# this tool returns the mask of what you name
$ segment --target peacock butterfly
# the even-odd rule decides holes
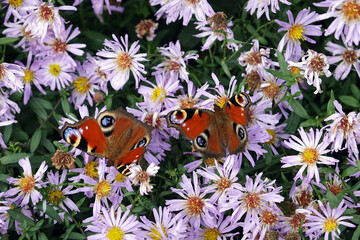
[[[66,123],[62,128],[60,132],[61,137],[67,142],[73,146],[96,157],[107,158],[109,166],[121,167],[138,161],[143,155],[145,151],[145,148],[149,143],[151,139],[151,135],[152,127],[138,120],[129,113],[120,108],[116,110],[110,110],[102,112],[96,119],[92,117],[86,117],[78,122],[73,124]]]
[[[193,147],[206,157],[222,157],[227,155],[225,154],[235,154],[243,151],[247,142],[247,133],[244,125],[247,125],[248,114],[248,110],[251,104],[249,96],[244,93],[240,93],[229,99],[229,100],[222,108],[217,105],[214,105],[214,112],[209,110],[192,108],[186,109],[182,109],[170,112],[166,117],[167,121],[169,127],[173,127],[179,130],[186,139],[193,140]]]

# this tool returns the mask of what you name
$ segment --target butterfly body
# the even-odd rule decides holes
[[[187,109],[182,109],[171,112],[167,115],[168,126],[177,128],[187,140],[193,140],[193,145],[195,149],[202,153],[207,157],[220,157],[225,156],[228,154],[235,154],[243,150],[247,141],[247,133],[244,127],[246,125],[248,116],[248,109],[251,103],[249,97],[245,94],[238,94],[233,97],[221,108],[214,104],[214,111],[203,109],[197,109],[193,108]]]
[[[151,138],[151,132],[152,128],[148,125],[138,120],[133,116],[124,110],[120,108],[116,110],[106,111],[100,114],[97,118],[87,117],[74,124],[66,123],[60,133],[62,138],[71,145],[94,156],[108,159],[108,165],[121,166],[138,161],[143,155],[145,151],[145,147],[148,145]]]

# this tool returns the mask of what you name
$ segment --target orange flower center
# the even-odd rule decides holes
[[[360,3],[354,0],[350,1],[348,1],[343,4],[342,11],[344,18],[345,16],[346,22],[347,24],[358,23],[360,19]]]
[[[201,198],[197,197],[198,196],[193,196],[188,199],[186,205],[187,211],[190,216],[196,216],[200,215],[203,209],[204,205],[204,204]]]
[[[130,56],[126,53],[120,53],[117,58],[117,62],[118,66],[120,69],[121,70],[125,70],[130,68],[132,64],[132,60]]]
[[[244,199],[244,203],[246,207],[246,208],[250,209],[254,209],[260,206],[260,198],[258,194],[254,192],[250,192],[252,193],[247,193]]]
[[[24,178],[20,178],[20,181],[19,186],[22,192],[27,193],[29,193],[34,190],[35,184],[35,180],[33,176],[28,176],[26,174]]]

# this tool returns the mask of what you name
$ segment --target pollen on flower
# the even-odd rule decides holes
[[[351,129],[353,128],[354,124],[355,123],[350,124],[347,116],[346,116],[342,118],[339,123],[339,129],[343,131],[344,133],[344,137],[346,137],[350,130]]]
[[[21,6],[22,5],[24,1],[22,0],[9,0],[8,2],[11,6],[15,8]]]
[[[207,158],[205,161],[206,166],[215,166],[215,161],[218,161],[214,158]]]
[[[337,226],[338,225],[336,220],[333,218],[327,218],[324,223],[324,227],[326,232],[331,232],[336,230]]]
[[[277,223],[278,219],[277,215],[271,212],[271,211],[266,210],[261,214],[261,218],[262,224],[264,224],[270,226],[271,226]]]
[[[345,50],[342,56],[345,62],[345,63],[350,64],[354,63],[359,57],[356,52],[357,51],[346,49],[348,50]]]
[[[180,103],[180,109],[183,109],[194,108],[194,106],[198,101],[195,99],[191,97],[184,97],[186,98],[181,98],[179,99]]]
[[[346,20],[347,25],[348,24],[357,23],[360,21],[360,3],[354,0],[349,0],[344,3],[342,7],[342,13]]]
[[[304,29],[302,25],[298,24],[293,24],[288,30],[288,35],[291,40],[295,43],[299,43],[299,40],[306,40],[304,36]]]
[[[179,71],[181,67],[180,63],[179,63],[175,61],[173,61],[169,59],[168,61],[167,59],[167,65],[166,63],[165,69],[168,71],[172,71],[177,72]]]
[[[261,84],[261,78],[258,72],[254,70],[251,71],[251,72],[245,75],[245,80],[246,78],[245,84],[247,84],[250,91],[253,92],[255,91],[255,89],[259,88]]]
[[[267,82],[271,85],[268,86],[263,88],[264,95],[273,100],[274,99],[279,96],[280,90],[280,88],[278,84],[277,86],[275,82]]]
[[[120,53],[117,58],[118,69],[119,68],[121,70],[125,70],[130,68],[132,64],[132,60],[130,56],[126,53]]]
[[[201,239],[206,240],[217,240],[219,236],[220,238],[221,236],[221,234],[218,229],[214,228],[207,228],[204,233],[204,237]]]
[[[5,71],[6,69],[4,65],[0,64],[0,81],[3,81],[4,75],[5,75]]]
[[[49,193],[48,194],[49,199],[52,203],[56,205],[60,203],[60,199],[64,197],[63,193],[58,189],[57,188],[55,189],[51,189]]]
[[[211,17],[208,18],[208,22],[211,27],[212,25],[213,30],[218,31],[225,31],[227,27],[227,18],[226,14],[222,12],[217,12],[219,13],[216,13]]]
[[[23,81],[26,83],[32,83],[34,80],[35,74],[32,70],[28,69],[26,69],[24,70],[24,74]]]
[[[156,102],[159,97],[160,97],[160,101],[161,103],[164,99],[166,95],[166,93],[164,89],[162,87],[156,86],[153,90],[151,96],[152,97],[150,97],[153,102]]]
[[[119,228],[115,226],[113,226],[113,227],[109,229],[107,234],[106,235],[107,239],[112,240],[119,240],[123,239],[125,232],[124,232]]]
[[[51,159],[52,161],[52,165],[55,166],[56,169],[60,169],[60,168],[64,169],[67,168],[71,169],[75,168],[74,163],[75,161],[72,154],[67,152],[65,152],[62,150],[57,150],[54,155]]]
[[[98,170],[97,172],[98,163],[94,161],[90,162],[84,167],[85,176],[86,175],[93,179],[98,178]]]
[[[264,240],[278,240],[280,235],[281,234],[277,231],[273,230],[268,230],[265,235],[264,238]]]
[[[33,189],[34,191],[35,184],[35,180],[33,176],[28,176],[26,174],[24,178],[20,178],[19,182],[19,186],[22,192],[26,193],[30,193]]]
[[[53,76],[58,77],[59,73],[60,75],[61,70],[61,66],[59,64],[55,64],[55,63],[53,64],[49,64],[49,71]]]
[[[247,53],[247,58],[245,59],[245,63],[249,64],[250,65],[255,66],[262,63],[261,54],[262,53],[258,52],[253,51],[248,54]]]
[[[299,230],[302,226],[302,224],[306,223],[306,219],[305,214],[299,213],[295,213],[289,220],[289,222],[288,222],[291,228],[294,232],[298,232]]]
[[[73,84],[76,91],[82,94],[84,94],[88,92],[91,86],[90,82],[89,84],[89,79],[83,76],[81,76],[74,80]]]
[[[300,207],[305,208],[310,205],[310,204],[312,200],[312,193],[309,192],[305,190],[301,190],[299,194],[297,194],[295,198],[296,198],[297,201],[300,206]]]
[[[100,182],[96,184],[94,188],[94,192],[97,196],[101,197],[105,197],[109,194],[111,189],[111,185],[105,180],[101,180]]]
[[[53,21],[54,17],[54,12],[52,7],[46,4],[44,5],[42,5],[39,10],[39,14],[41,19],[45,21]]]
[[[227,178],[223,177],[219,180],[218,180],[217,184],[218,190],[222,192],[231,186],[231,181]]]
[[[313,148],[309,148],[307,147],[301,155],[303,161],[307,164],[312,164],[316,163],[319,158],[319,155],[317,150]]]
[[[343,191],[343,189],[341,185],[342,184],[327,184],[327,189],[332,192],[335,196],[339,193]]]
[[[118,172],[115,178],[115,181],[120,182],[124,182],[126,180],[126,176],[123,174],[119,172]]]
[[[195,5],[199,3],[201,1],[199,0],[188,0],[186,1],[190,4],[194,4]]]
[[[201,214],[204,206],[204,204],[201,198],[196,196],[193,196],[189,198],[186,203],[187,213],[191,216],[197,216]]]
[[[161,240],[162,238],[162,237],[158,230],[157,231],[157,227],[155,224],[153,228],[151,228],[151,232],[149,232],[149,237],[150,235],[151,239],[156,240]],[[162,232],[166,234],[164,235],[167,236],[167,233],[165,228],[161,223]]]
[[[145,118],[144,121],[146,123],[151,126],[155,126],[153,127],[160,129],[160,127],[162,124],[162,122],[160,118],[158,116],[155,121],[155,123],[153,119],[154,114],[152,113],[148,113]]]
[[[319,73],[320,75],[323,71],[324,66],[325,68],[325,62],[323,58],[317,55],[315,55],[310,61],[309,66],[313,71]]]
[[[214,104],[218,105],[221,109],[227,102],[228,102],[229,98],[225,96],[221,96],[223,97],[220,97],[216,99]]]
[[[266,132],[271,135],[271,139],[270,140],[265,143],[267,144],[275,144],[275,140],[276,134],[274,130],[270,129],[266,129]]]
[[[259,207],[261,202],[260,198],[258,194],[254,192],[250,192],[249,194],[248,192],[244,198],[244,203],[247,209],[254,209]]]
[[[53,50],[56,54],[60,53],[64,53],[66,50],[67,46],[66,42],[64,42],[59,39],[58,39],[54,41],[52,45]]]

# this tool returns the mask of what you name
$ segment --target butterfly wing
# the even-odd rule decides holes
[[[214,115],[215,113],[208,110],[202,109],[181,109],[169,113],[166,118],[168,123],[168,127],[173,127],[177,129],[181,132],[183,136],[189,140],[193,140],[193,145],[195,149],[202,153],[207,157],[215,157],[223,155],[225,151],[225,147],[221,140],[220,134],[221,128],[217,128],[215,119]]]
[[[143,155],[145,151],[145,147],[149,144],[151,137],[151,132],[152,128],[148,125],[138,120],[133,116],[124,110],[120,108],[116,110],[103,112],[97,119],[97,121],[109,142],[110,148],[108,155],[109,165],[114,165],[115,167],[130,164],[138,161]]]
[[[229,154],[234,154],[238,153],[244,149],[247,142],[247,134],[246,130],[244,126],[247,124],[248,116],[248,110],[251,104],[250,99],[248,95],[243,93],[240,93],[230,98],[228,102],[224,105],[223,110],[229,122],[227,127],[225,139]]]
[[[72,124],[66,123],[60,132],[61,137],[67,142],[73,146],[91,155],[98,157],[107,157],[109,146],[109,144],[105,136],[98,123],[95,119],[90,117],[87,117],[76,123]]]

